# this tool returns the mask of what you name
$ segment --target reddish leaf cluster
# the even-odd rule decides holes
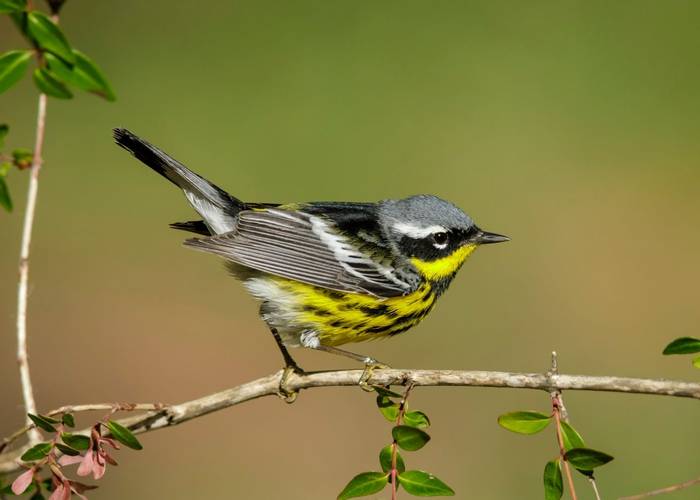
[[[27,450],[22,456],[22,460],[29,463],[26,471],[16,477],[11,486],[11,491],[16,495],[36,491],[40,496],[42,488],[51,493],[49,500],[70,500],[73,494],[86,500],[83,493],[98,486],[84,484],[66,477],[63,467],[78,464],[77,475],[83,477],[91,475],[97,481],[105,475],[107,463],[116,467],[117,463],[108,452],[108,446],[115,450],[120,449],[118,441],[134,449],[141,449],[141,445],[131,432],[117,423],[106,418],[92,426],[89,437],[64,431],[65,427],[74,425],[73,415],[63,414],[61,420],[41,415],[29,415],[36,427],[54,435],[50,441],[40,443]],[[48,478],[42,479],[38,476],[44,467],[48,468],[51,474]],[[113,437],[104,437],[103,432],[111,433]],[[84,455],[78,450],[85,450]]]
[[[114,439],[103,437],[101,434],[101,424],[97,423],[91,430],[90,445],[84,456],[79,455],[75,456],[64,455],[59,460],[59,464],[63,466],[81,463],[76,473],[80,476],[87,476],[91,474],[95,480],[99,480],[105,473],[107,463],[116,466],[117,462],[108,454],[104,446],[106,443],[114,449],[121,449]]]

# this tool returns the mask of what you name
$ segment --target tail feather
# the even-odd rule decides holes
[[[117,128],[113,130],[115,142],[145,164],[183,190],[188,200],[193,207],[202,217],[206,225],[214,235],[233,230],[237,214],[244,208],[244,204],[215,185],[190,170],[182,164],[151,144],[125,129]]]
[[[212,234],[207,226],[204,221],[198,221],[177,222],[169,224],[171,228],[188,232],[190,232],[206,236],[211,236]]]

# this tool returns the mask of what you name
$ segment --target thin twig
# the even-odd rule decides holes
[[[552,400],[553,413],[555,418],[557,440],[560,452],[561,462],[563,466],[569,487],[569,489],[572,500],[577,500],[577,498],[570,466],[565,457],[566,452],[561,429],[561,411],[559,403],[558,393],[553,393]]]
[[[556,401],[559,411],[560,420],[569,423],[569,415],[564,403],[562,392],[561,390],[555,390],[549,395],[554,399],[556,396]],[[551,352],[551,368],[549,372],[550,376],[558,374],[558,356],[556,351]],[[595,479],[590,476],[586,476],[593,490],[596,500],[601,500],[600,494]]]
[[[596,499],[597,500],[602,500],[595,480],[593,477],[589,477],[587,478],[594,492]]]
[[[390,479],[392,495],[392,500],[397,500],[398,484],[397,456],[398,452],[398,444],[395,438],[393,439],[391,447],[392,456],[391,459],[391,466]],[[407,406],[407,400],[414,385],[411,381],[409,383],[405,390],[399,405],[399,410],[396,421],[396,425],[399,426],[405,414]]]
[[[522,389],[535,389],[549,392],[553,389],[599,391],[661,395],[696,399],[700,400],[700,383],[689,382],[604,376],[556,375],[537,373],[523,373],[445,370],[417,370],[381,369],[373,372],[367,383],[373,385],[407,385],[411,383],[416,386],[458,386],[491,387]],[[282,372],[280,371],[265,377],[216,393],[144,414],[116,420],[138,434],[176,425],[223,409],[265,396],[277,395]],[[298,390],[320,387],[357,386],[363,370],[343,370],[289,375],[286,385],[289,390]],[[0,474],[20,470],[18,458],[29,447],[25,446],[18,450],[0,455]],[[82,433],[87,435],[90,429],[83,429]]]
[[[29,369],[27,343],[27,313],[28,291],[29,259],[31,238],[37,201],[39,175],[42,164],[42,157],[45,129],[47,96],[42,93],[39,97],[38,103],[37,124],[35,142],[23,224],[19,263],[18,299],[17,306],[17,360],[19,367],[25,413],[36,413],[36,407]],[[38,443],[41,439],[41,434],[35,429],[29,429],[29,443]],[[31,420],[26,416],[26,423],[31,425]]]
[[[696,478],[685,482],[654,490],[640,494],[629,496],[621,497],[617,500],[638,500],[650,497],[678,491],[692,486],[700,483],[700,478]]]
[[[565,457],[566,451],[563,438],[561,426],[561,419],[568,420],[568,414],[564,407],[560,389],[551,387],[550,392],[553,414],[555,418],[556,430],[556,436],[560,454],[560,459],[566,475],[570,493],[572,500],[577,500],[577,498],[570,466]],[[551,368],[547,374],[550,379],[558,375],[558,359],[556,351],[551,352]]]

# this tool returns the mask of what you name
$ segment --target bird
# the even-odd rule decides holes
[[[243,202],[194,172],[161,150],[124,128],[113,130],[116,144],[181,189],[200,220],[171,223],[170,227],[199,235],[184,241],[186,247],[224,257],[228,269],[260,303],[259,313],[275,339],[285,363],[280,390],[285,397],[293,393],[282,386],[289,373],[304,373],[288,350],[301,347],[342,355],[363,363],[365,367],[361,381],[367,379],[373,368],[386,366],[375,359],[338,348],[345,344],[396,336],[412,328],[428,315],[469,256],[481,245],[508,241],[510,237],[481,230],[471,217],[455,205],[434,195],[420,194],[401,199],[388,199],[377,202],[338,202],[272,203]]]

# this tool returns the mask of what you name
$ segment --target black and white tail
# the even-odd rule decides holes
[[[192,171],[176,160],[154,146],[125,129],[117,128],[114,132],[114,137],[117,144],[131,153],[142,162],[182,189],[189,202],[205,221],[198,221],[172,224],[175,228],[193,231],[202,234],[207,228],[211,234],[220,234],[230,231],[234,228],[237,215],[245,206],[242,202]]]

